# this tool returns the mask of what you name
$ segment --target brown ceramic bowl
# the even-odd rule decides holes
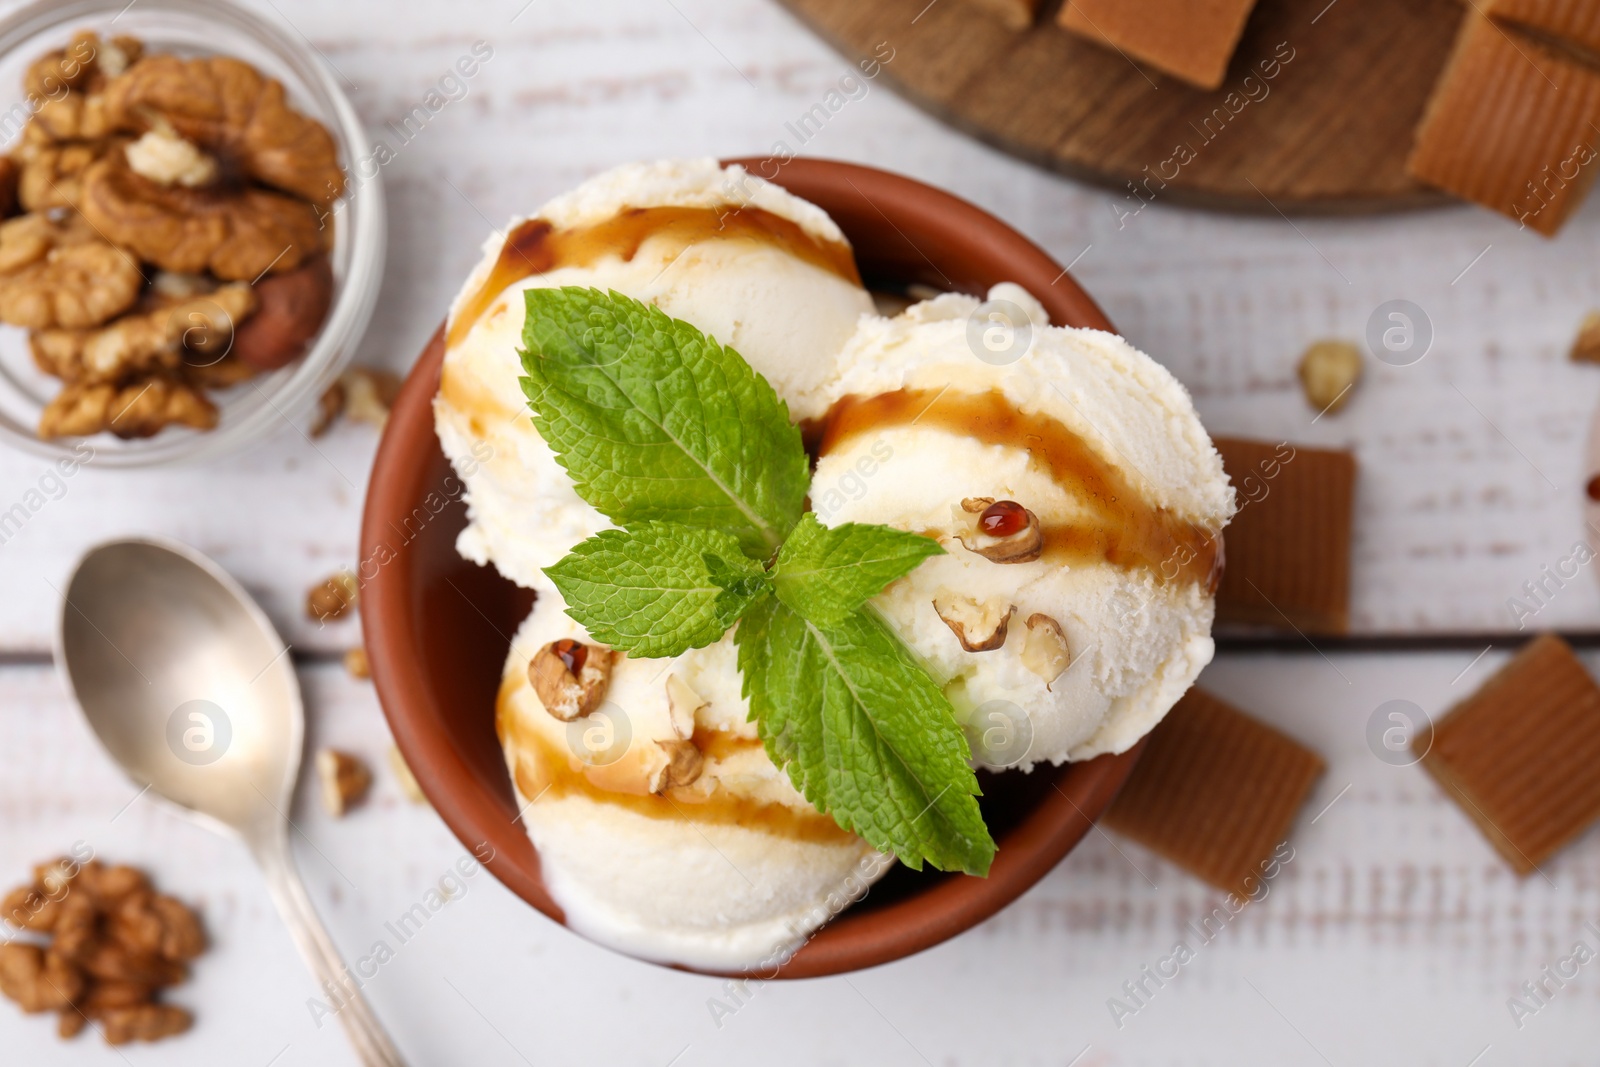
[[[494,727],[495,699],[510,638],[530,609],[532,593],[457,556],[453,543],[467,520],[459,483],[436,442],[431,408],[444,352],[441,329],[427,345],[400,392],[377,454],[362,526],[362,616],[374,682],[397,743],[434,808],[468,849],[493,848],[488,868],[509,888],[558,923],[564,916],[541,882],[539,858],[516,818],[519,810]],[[1137,750],[1026,774],[983,774],[981,805],[999,850],[988,878],[895,868],[865,898],[822,929],[777,973],[784,978],[811,977],[846,972],[909,956],[975,926],[1030,888],[1081,840],[1130,774]],[[1000,280],[1018,282],[1041,299],[1055,324],[1111,330],[1105,315],[1049,255],[999,220],[946,192],[884,171],[823,160],[797,158],[779,167],[772,161],[738,161],[826,210],[849,237],[868,287],[898,289],[913,282],[980,295]]]

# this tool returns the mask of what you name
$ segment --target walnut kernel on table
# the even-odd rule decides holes
[[[318,750],[315,761],[324,806],[332,816],[341,817],[364,799],[372,783],[372,774],[364,762],[352,754],[329,748]]]
[[[359,594],[359,584],[354,574],[348,571],[339,571],[314,587],[308,593],[306,605],[308,616],[320,622],[334,621],[344,616],[357,602]]]
[[[155,1001],[161,989],[187,979],[187,963],[205,951],[206,939],[197,915],[175,898],[157,893],[143,873],[134,868],[64,858],[36,868],[33,881],[8,893],[0,907],[0,918],[21,933],[0,948],[0,994],[30,1013],[56,1012],[60,1036],[70,1038],[93,1024],[113,1046],[136,1040],[152,1041],[188,1030],[193,1018],[184,1009]]]
[[[1360,349],[1347,341],[1323,340],[1310,345],[1300,360],[1298,371],[1304,393],[1310,406],[1319,412],[1326,413],[1336,412],[1343,407],[1362,374],[1363,361]]]

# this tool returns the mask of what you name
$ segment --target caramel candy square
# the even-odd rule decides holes
[[[1311,633],[1338,634],[1348,630],[1351,538],[1356,465],[1351,453],[1253,441],[1219,438],[1215,442],[1237,493],[1239,511],[1224,533],[1225,565],[1217,597],[1218,624],[1263,625]]]
[[[1221,86],[1255,0],[1072,0],[1059,11],[1058,22],[1062,27],[1201,88],[1215,89]]]
[[[1289,737],[1196,687],[1186,694],[1149,736],[1146,750],[1103,821],[1105,825],[1147,847],[1220,889],[1249,896],[1253,891],[1248,879],[1262,877],[1265,867],[1286,839],[1296,815],[1326,765],[1320,757]]]
[[[1485,13],[1567,43],[1594,54],[1600,54],[1600,4],[1592,0],[1485,0],[1479,5]]]
[[[1432,730],[1413,739],[1414,750],[1423,752],[1422,765],[1459,804],[1508,863],[1521,874],[1527,875],[1600,819],[1600,689],[1564,641],[1552,634],[1535,638],[1474,694],[1454,707]]]
[[[1467,14],[1452,55],[1419,126],[1408,169],[1412,177],[1516,219],[1548,237],[1555,234],[1582,201],[1596,176],[1600,118],[1600,69],[1474,12]]]

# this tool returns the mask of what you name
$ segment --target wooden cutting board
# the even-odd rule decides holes
[[[1053,3],[1032,30],[1015,33],[961,0],[780,0],[852,61],[879,63],[861,68],[937,117],[1020,158],[1121,191],[1126,212],[1153,198],[1230,210],[1353,213],[1403,209],[1440,203],[1444,197],[1413,182],[1403,172],[1414,129],[1445,60],[1465,8],[1450,0],[1260,0],[1220,91],[1200,91],[1056,27]],[[810,126],[792,123],[795,132],[814,134]]]

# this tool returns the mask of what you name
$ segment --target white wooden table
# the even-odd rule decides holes
[[[1399,696],[1439,713],[1504,659],[1474,647],[1440,651],[1224,653],[1203,683],[1317,748],[1330,764],[1292,837],[1298,854],[1263,903],[1251,907],[1119,1030],[1106,1002],[1164,954],[1217,894],[1130,843],[1095,834],[1022,901],[979,929],[912,960],[846,978],[756,987],[739,1002],[719,983],[636,963],[590,946],[541,918],[482,872],[384,967],[367,991],[415,1065],[548,1063],[1349,1064],[1592,1063],[1600,1028],[1600,963],[1589,967],[1519,1032],[1505,1000],[1600,922],[1600,834],[1590,834],[1530,881],[1518,881],[1419,769],[1385,766],[1365,746],[1366,720],[1380,703]],[[956,191],[1001,215],[1066,261],[1126,334],[1185,380],[1213,432],[1355,448],[1361,463],[1354,586],[1355,629],[1414,638],[1515,630],[1507,599],[1583,537],[1584,441],[1600,389],[1600,371],[1567,364],[1564,350],[1585,310],[1600,302],[1600,202],[1550,243],[1473,208],[1358,221],[1219,217],[1154,205],[1119,227],[1113,195],[1040,173],[944,129],[878,85],[837,113],[804,151],[893,168]],[[122,781],[66,700],[47,659],[59,585],[82,548],[113,535],[154,532],[181,538],[220,559],[260,598],[298,653],[314,736],[382,761],[389,737],[369,685],[348,679],[332,657],[357,639],[353,622],[317,631],[300,614],[306,587],[355,558],[358,514],[376,437],[368,427],[343,424],[313,449],[293,433],[212,467],[141,474],[85,469],[0,550],[0,887],[20,879],[29,864],[84,840],[107,858],[147,865],[166,888],[202,902],[216,944],[174,999],[196,1008],[200,1025],[182,1040],[115,1053],[90,1035],[62,1046],[51,1024],[0,1005],[0,1059],[9,1064],[352,1064],[336,1026],[314,1027],[305,1001],[314,992],[243,851],[179,820]],[[299,30],[329,59],[374,133],[407,113],[478,39],[495,50],[479,76],[386,166],[391,248],[381,304],[358,360],[405,370],[440,317],[488,228],[613,163],[644,157],[763,153],[850,68],[768,0],[261,1],[261,11]],[[345,821],[330,821],[303,789],[297,846],[315,898],[347,956],[363,956],[463,851],[430,809],[409,804],[382,770],[373,802]],[[1425,309],[1436,335],[1430,355],[1408,368],[1375,364],[1346,411],[1313,422],[1293,376],[1299,350],[1318,335],[1361,337],[1376,306],[1403,297]],[[1600,631],[1600,585],[1585,573],[1536,616],[1539,627]],[[0,511],[35,485],[45,468],[36,458],[0,454]],[[738,1010],[715,1025],[710,998]]]

